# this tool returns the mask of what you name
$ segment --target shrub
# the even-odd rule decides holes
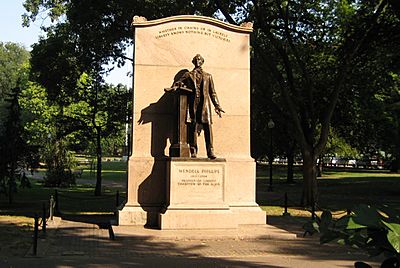
[[[321,234],[320,239],[321,244],[336,241],[341,244],[345,244],[365,250],[372,256],[376,256],[382,254],[387,258],[384,263],[393,262],[397,263],[395,267],[399,267],[400,263],[400,211],[389,206],[385,205],[378,207],[363,204],[355,207],[349,214],[338,219],[334,219],[330,211],[323,211],[321,217],[307,223],[304,225],[305,230],[311,234],[317,232]]]
[[[66,147],[61,140],[47,145],[45,149],[45,161],[48,169],[44,178],[45,186],[52,187],[67,187],[71,185],[75,184],[76,176],[72,173],[72,169],[75,165],[75,162],[72,153],[67,150]]]

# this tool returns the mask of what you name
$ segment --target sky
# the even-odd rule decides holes
[[[41,18],[39,18],[28,27],[22,27],[22,15],[25,11],[23,4],[24,0],[0,0],[0,42],[11,42],[18,43],[24,46],[26,49],[31,50],[31,45],[38,41],[39,37],[44,35],[40,28],[44,24],[49,21],[46,21]],[[132,86],[132,78],[126,76],[127,73],[132,71],[132,65],[128,63],[121,68],[115,68],[109,76],[105,77],[106,83],[111,83],[115,85],[121,83],[130,87]],[[127,54],[132,54],[132,49],[131,47],[127,52]]]

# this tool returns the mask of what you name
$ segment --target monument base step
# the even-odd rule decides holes
[[[113,226],[114,235],[118,238],[125,238],[150,241],[187,240],[245,240],[294,240],[298,237],[296,234],[270,225],[264,224],[262,225],[239,225],[238,228],[232,229],[194,229],[172,230],[149,229],[142,226]]]
[[[158,222],[158,215],[160,210],[159,206],[150,207],[132,206],[126,205],[121,209],[117,211],[118,215],[117,217],[118,221],[118,225],[129,225],[136,226],[134,225],[151,226],[157,226]]]
[[[142,225],[144,226],[147,222],[147,213],[141,207],[137,206],[124,206],[121,211],[120,209],[118,212],[118,224],[121,225]]]
[[[164,213],[159,215],[159,225],[160,229],[164,230],[173,229],[171,230],[192,229],[219,229],[223,228],[225,229],[234,228],[238,228],[238,222],[235,216],[231,211],[227,210],[168,210]]]
[[[255,225],[260,224],[266,224],[267,222],[267,217],[266,212],[261,209],[261,208],[257,206],[255,207],[230,207],[230,209],[237,219],[238,220],[238,224],[242,225],[245,224],[251,224]]]

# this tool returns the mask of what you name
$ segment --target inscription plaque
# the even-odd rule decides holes
[[[173,162],[170,167],[171,171],[170,184],[170,205],[176,206],[183,205],[183,206],[196,204],[199,205],[213,205],[217,204],[221,205],[224,201],[224,183],[225,165],[222,163],[211,163],[199,162],[195,163],[181,162]]]

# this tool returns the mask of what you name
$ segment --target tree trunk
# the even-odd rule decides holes
[[[391,164],[390,167],[390,172],[395,173],[397,173],[399,169],[400,163],[400,161],[398,157],[397,157],[393,159]]]
[[[95,196],[99,196],[101,195],[102,181],[102,156],[101,137],[101,133],[99,129],[96,129],[96,148],[97,166],[96,179]]]
[[[9,179],[8,189],[9,187],[8,192],[8,198],[9,204],[13,204],[13,197],[14,191],[12,178]]]
[[[287,167],[287,183],[293,183],[294,181],[294,169],[293,171],[294,165],[294,146],[292,146],[288,149],[287,154],[287,160],[288,158]]]
[[[304,181],[303,186],[303,190],[301,204],[305,206],[312,206],[317,200],[317,182],[316,177],[317,173],[316,166],[316,159],[313,152],[307,150],[303,150],[303,179]]]
[[[389,168],[390,170],[390,172],[397,173],[399,171],[400,165],[400,146],[399,141],[396,146],[396,151],[394,155],[394,157]]]
[[[317,165],[317,177],[322,177],[323,167],[323,158],[321,157],[320,156],[319,161]]]
[[[396,116],[396,121],[397,128],[395,142],[395,148],[394,158],[390,166],[390,172],[396,173],[399,171],[400,165],[400,125],[400,120],[399,116]]]
[[[12,154],[12,160],[10,170],[10,176],[8,182],[8,198],[9,204],[13,204],[14,199],[15,183],[15,172],[17,168],[17,163],[15,151],[10,153]],[[14,144],[15,146],[15,143]]]

